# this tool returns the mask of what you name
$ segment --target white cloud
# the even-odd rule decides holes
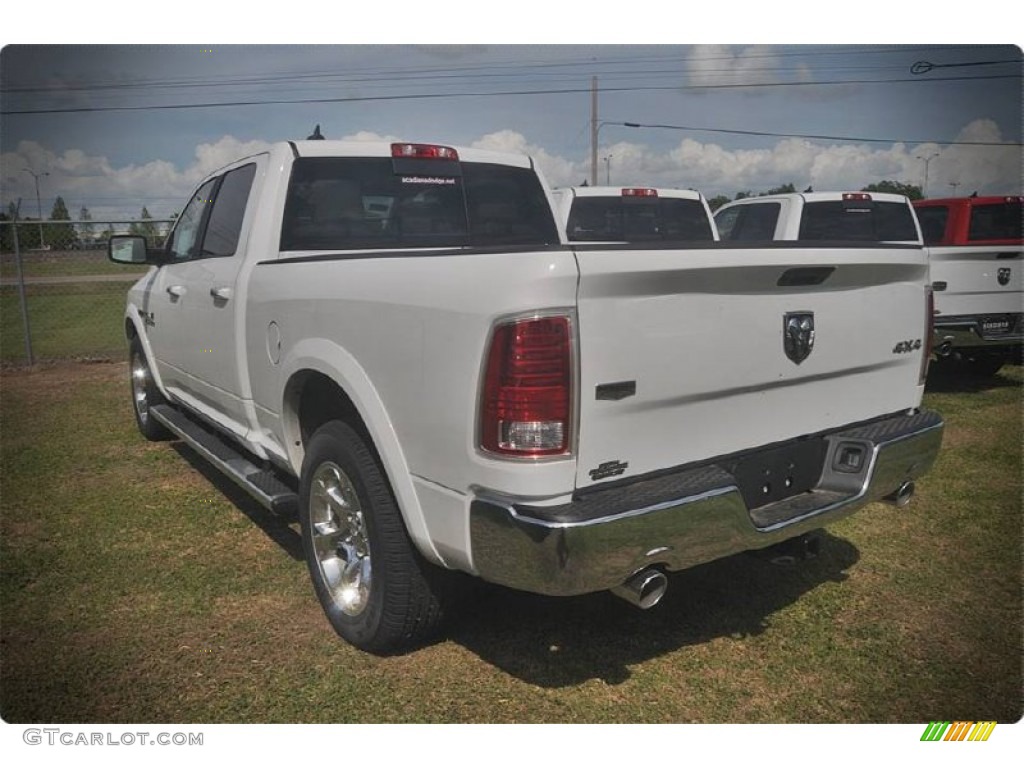
[[[761,84],[779,82],[776,72],[784,67],[782,59],[775,54],[771,46],[757,45],[739,49],[723,45],[698,45],[693,47],[687,58],[687,68],[688,84],[692,86],[703,86],[745,84]],[[810,74],[806,67],[800,67],[796,79],[807,80]]]
[[[819,190],[852,190],[885,179],[923,185],[924,162],[917,158],[935,156],[929,163],[929,194],[934,197],[955,193],[1021,194],[1022,151],[1019,146],[827,144],[803,139],[783,139],[768,148],[728,149],[720,145],[684,138],[670,151],[656,151],[641,143],[621,142],[602,148],[601,158],[611,155],[609,165],[599,158],[598,177],[603,184],[610,166],[611,184],[695,188],[710,196],[748,190],[759,192],[790,182],[801,190],[810,185]],[[0,155],[4,207],[21,196],[23,215],[36,217],[35,182],[24,168],[50,174],[39,180],[44,216],[48,216],[54,197],[61,194],[74,217],[82,205],[89,207],[94,220],[136,218],[144,205],[156,219],[176,212],[200,179],[223,165],[269,147],[264,141],[244,141],[225,135],[216,141],[197,146],[192,161],[183,168],[164,160],[114,167],[105,156],[92,156],[74,148],[58,154],[36,142],[22,141],[15,151]],[[589,156],[570,158],[554,154],[515,131],[505,130],[484,135],[471,146],[532,155],[549,183],[555,186],[575,185],[590,177]],[[998,142],[1003,140],[998,127],[992,120],[977,119],[964,126],[956,140]],[[396,137],[360,132],[344,137],[349,140],[394,141]]]
[[[886,179],[923,186],[925,163],[917,158],[939,153],[929,164],[929,195],[936,197],[954,193],[950,183],[957,182],[956,193],[1021,194],[1021,147],[1012,145],[1001,146],[836,144],[800,139],[780,139],[772,147],[752,149],[728,149],[714,143],[703,143],[686,138],[668,152],[656,152],[642,144],[623,142],[602,149],[602,156],[611,153],[611,184],[697,188],[707,196],[750,190],[757,193],[790,182],[800,190],[810,186],[818,190],[852,190]],[[543,156],[537,158],[553,185],[578,184],[580,178],[590,177],[589,161],[552,163]],[[975,120],[964,127],[957,141],[1003,141],[998,128],[991,120]],[[606,165],[599,160],[598,177],[601,184],[606,180]]]

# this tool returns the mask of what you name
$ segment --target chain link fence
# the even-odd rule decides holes
[[[145,267],[117,265],[107,259],[107,239],[113,234],[137,234],[146,236],[152,248],[162,245],[174,222],[164,220],[102,222],[40,221],[0,222],[0,364],[13,365],[65,359],[120,359],[127,353],[122,323],[126,293],[131,284],[147,271]]]

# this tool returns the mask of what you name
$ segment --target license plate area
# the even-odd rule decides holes
[[[827,449],[827,442],[821,438],[811,438],[776,448],[762,450],[745,456],[725,467],[735,478],[747,507],[751,510],[807,492],[815,486],[821,477]]]
[[[1011,316],[992,316],[981,319],[981,330],[983,336],[995,336],[1007,334],[1011,329],[1013,324],[1013,320]]]

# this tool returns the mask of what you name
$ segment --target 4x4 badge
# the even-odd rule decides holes
[[[997,274],[997,280],[1000,285],[1007,285],[1009,282],[1011,274],[1011,268],[1007,267],[999,268]]]
[[[798,365],[809,356],[813,348],[815,336],[813,312],[791,312],[784,315],[783,341],[785,354],[791,360]]]

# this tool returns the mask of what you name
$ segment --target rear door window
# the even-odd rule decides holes
[[[968,236],[968,240],[973,241],[996,240],[1022,240],[1022,217],[1024,217],[1024,210],[1020,202],[1007,202],[1004,203],[972,205]]]
[[[286,251],[478,246],[546,246],[560,242],[548,200],[533,169],[494,164],[426,160],[413,162],[388,158],[297,158],[293,166],[285,208],[280,249]]]
[[[234,169],[225,174],[216,194],[204,235],[202,248],[200,254],[204,257],[211,256],[216,257],[233,255],[237,249],[245,212],[256,169],[256,164],[248,164],[239,168]]]
[[[800,226],[799,240],[869,241],[874,242],[899,241],[918,241],[918,236],[910,206],[905,203],[874,201],[867,203],[848,204],[842,201],[823,201],[805,203]]]
[[[949,216],[949,208],[945,206],[931,205],[926,207],[922,206],[915,209],[918,220],[922,233],[923,239],[926,244],[932,244],[941,243],[945,238],[946,228]]]
[[[720,237],[724,240],[743,241],[773,241],[782,204],[775,202],[765,202],[737,206],[719,211],[715,218]]]
[[[662,197],[604,197],[580,196],[573,201],[567,225],[568,238],[573,241],[608,241],[627,242],[650,241],[710,241],[714,239],[709,219],[702,203],[697,200]]]

